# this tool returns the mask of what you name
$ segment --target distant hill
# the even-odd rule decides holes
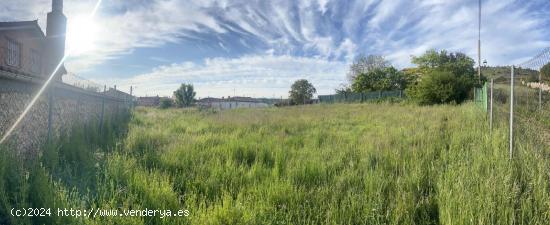
[[[482,74],[489,79],[492,78],[498,79],[499,78],[505,78],[510,77],[511,72],[511,68],[507,66],[498,66],[496,67],[483,67],[482,70]],[[517,68],[515,71],[515,75],[517,78],[521,78],[526,80],[529,81],[534,82],[538,81],[539,72],[535,70],[529,69]]]

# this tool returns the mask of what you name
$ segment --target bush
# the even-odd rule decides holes
[[[164,109],[166,109],[172,107],[172,100],[171,100],[167,98],[162,98],[160,101],[159,108]]]
[[[422,105],[427,105],[453,103],[459,104],[465,101],[468,97],[469,91],[473,88],[474,84],[471,78],[464,76],[460,77],[456,76],[450,71],[438,70],[433,70],[426,73],[418,83],[418,84],[412,87],[407,90],[407,95],[411,97],[413,100]]]
[[[412,58],[412,62],[418,66],[416,73],[418,73],[416,84],[411,87],[407,90],[407,94],[412,100],[417,102],[422,105],[442,104],[451,103],[459,104],[465,101],[468,97],[471,90],[477,86],[481,86],[481,80],[475,77],[474,60],[464,54],[459,52],[455,53],[450,53],[444,50],[440,51],[430,50],[421,56]]]

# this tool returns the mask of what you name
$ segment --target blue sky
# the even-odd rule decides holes
[[[306,78],[316,86],[319,94],[329,94],[346,81],[346,75],[350,61],[359,53],[383,55],[398,68],[410,67],[410,55],[418,55],[432,48],[463,52],[475,58],[477,38],[477,0],[296,0],[125,0],[104,0],[94,21],[93,47],[71,56],[65,65],[70,72],[101,84],[115,85],[124,90],[133,84],[137,95],[169,95],[182,83],[194,83],[199,97],[238,95],[257,97],[286,97],[290,86],[294,80]],[[484,0],[484,13],[482,33],[483,44],[482,57],[492,65],[508,65],[524,61],[550,45],[550,0]],[[0,4],[0,20],[5,21],[38,19],[45,28],[45,17],[50,8],[50,0],[3,0]],[[65,12],[71,21],[90,12],[96,0],[65,0]],[[78,29],[74,22],[69,27]]]

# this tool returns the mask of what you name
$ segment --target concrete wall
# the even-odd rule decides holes
[[[65,84],[55,83],[42,95],[10,137],[7,142],[21,153],[37,153],[48,138],[49,122],[51,123],[50,129],[52,138],[56,138],[63,134],[77,124],[94,123],[99,123],[103,112],[104,118],[123,112],[130,107],[130,104],[124,100],[115,98],[73,87]],[[0,136],[3,136],[15,121],[38,90],[41,84],[40,82],[17,79],[9,79],[4,76],[6,72],[0,71]]]
[[[197,103],[200,105],[204,107],[219,109],[228,109],[247,108],[265,108],[269,107],[269,105],[265,103],[259,102],[251,102],[231,101],[217,101],[215,102],[203,102]]]

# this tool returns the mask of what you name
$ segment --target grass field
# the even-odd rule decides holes
[[[191,214],[186,218],[115,217],[70,219],[57,217],[53,222],[95,224],[547,224],[550,219],[550,170],[546,148],[528,139],[522,141],[513,160],[508,160],[507,127],[498,125],[490,134],[484,113],[473,105],[422,107],[404,104],[364,104],[360,105],[320,105],[301,107],[232,110],[219,112],[175,109],[165,110],[137,108],[129,124],[128,133],[109,147],[102,145],[87,153],[81,153],[79,146],[92,144],[93,140],[84,136],[74,139],[86,140],[47,150],[40,166],[36,165],[29,180],[13,181],[23,187],[34,187],[38,181],[46,199],[26,199],[26,205],[53,204],[78,207],[111,208],[187,209]],[[0,184],[0,213],[14,203],[13,199],[31,192],[7,190],[7,184]],[[93,174],[85,173],[76,166],[66,162],[67,158],[87,160]],[[10,172],[5,169],[11,162],[0,162],[0,175],[7,178]],[[35,218],[15,222],[40,224]],[[94,177],[82,182],[82,177]]]

